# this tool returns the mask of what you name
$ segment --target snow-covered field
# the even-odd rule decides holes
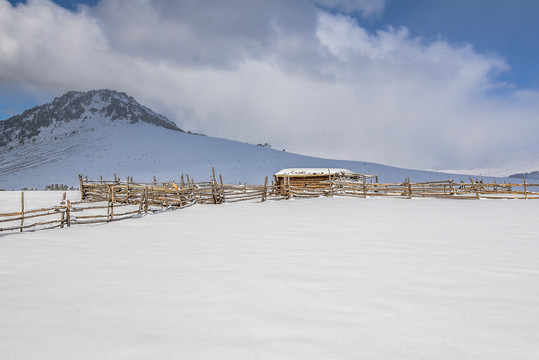
[[[24,191],[24,202],[25,210],[30,210],[44,208],[48,208],[52,206],[60,204],[64,191]],[[20,211],[21,203],[21,191],[2,191],[0,194],[0,213],[4,213]],[[74,201],[80,201],[80,191],[65,191],[67,200]]]
[[[539,359],[539,201],[509,200],[464,201],[427,199],[358,199],[322,198],[316,199],[198,206],[100,226],[83,226],[0,237],[0,354],[2,359],[388,359]]]

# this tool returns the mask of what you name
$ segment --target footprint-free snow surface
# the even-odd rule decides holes
[[[99,226],[83,226],[0,237],[0,352],[2,359],[220,359],[384,359],[539,359],[539,224],[536,220],[539,202],[530,200],[464,201],[427,199],[360,199],[322,198],[316,199],[198,206]]]

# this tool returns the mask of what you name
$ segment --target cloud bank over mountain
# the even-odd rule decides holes
[[[402,166],[451,168],[484,167],[534,158],[539,152],[535,134],[539,129],[539,93],[530,89],[520,89],[500,81],[498,75],[511,69],[500,56],[476,52],[471,44],[455,44],[441,37],[433,41],[423,39],[398,26],[369,31],[362,24],[383,13],[385,4],[383,0],[241,1],[102,0],[95,6],[80,5],[75,13],[46,0],[33,0],[14,6],[4,0],[0,0],[0,89],[18,88],[38,94],[58,95],[66,91],[111,88],[127,92],[178,123],[180,127],[210,135],[252,142],[269,142],[275,147],[316,156],[373,161]]]

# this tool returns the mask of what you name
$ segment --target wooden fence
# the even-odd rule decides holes
[[[446,181],[420,182],[413,183],[408,179],[401,183],[382,184],[348,180],[344,178],[337,178],[325,182],[325,187],[298,187],[286,182],[277,186],[265,179],[264,185],[238,185],[224,184],[220,175],[218,181],[212,168],[212,179],[208,182],[196,182],[182,175],[180,182],[156,183],[135,183],[131,177],[122,182],[118,177],[111,181],[86,179],[79,177],[80,183],[81,201],[71,202],[64,197],[59,205],[39,209],[25,210],[24,193],[21,193],[21,204],[20,211],[0,214],[0,232],[70,227],[75,224],[84,224],[105,223],[138,216],[147,213],[188,207],[197,204],[219,204],[243,201],[259,201],[328,196],[358,197],[360,198],[373,197],[416,198],[421,197],[461,199],[539,199],[539,184],[527,183],[489,183],[470,179],[469,183]]]
[[[177,184],[173,182],[159,184],[155,181],[147,184],[133,182],[132,178],[123,181],[118,178],[112,181],[102,180],[92,180],[79,176],[80,184],[81,200],[76,202],[65,200],[65,194],[60,204],[46,208],[25,210],[24,192],[21,192],[21,204],[20,211],[8,213],[0,213],[0,232],[60,228],[67,227],[77,224],[86,224],[105,223],[139,216],[143,214],[162,211],[168,209],[177,209],[189,207],[196,204],[221,204],[225,202],[230,203],[242,201],[266,200],[270,194],[270,187],[266,178],[265,185],[235,185],[223,184],[221,175],[218,183],[214,174],[210,182],[195,182],[187,177]],[[273,198],[283,198],[281,195]]]
[[[21,192],[21,210],[16,212],[6,213],[0,213],[0,231],[18,231],[38,229],[48,229],[69,227],[74,224],[87,224],[113,221],[127,218],[142,214],[144,209],[141,204],[116,204],[111,201],[105,202],[72,202],[64,198],[60,204],[51,207],[28,210],[24,209],[24,192]]]
[[[416,198],[420,197],[462,199],[539,199],[539,184],[528,183],[524,180],[520,183],[485,183],[481,181],[475,181],[470,178],[470,183],[458,182],[451,180],[413,183],[408,179],[401,183],[392,183],[386,184],[349,181],[345,179],[338,179],[326,182],[327,188],[320,188],[298,187],[285,183],[272,191],[283,194],[286,199],[296,198],[327,196],[375,197]]]
[[[218,182],[213,171],[212,181],[195,183],[192,179],[182,180],[178,183],[172,182],[158,184],[155,182],[150,184],[134,183],[130,177],[125,182],[118,179],[112,181],[94,180],[84,179],[80,176],[81,201],[91,202],[100,201],[109,201],[113,203],[128,204],[144,204],[145,209],[152,206],[183,208],[195,204],[221,204],[225,202],[235,202],[259,199],[264,202],[272,190],[266,177],[264,185],[236,185],[224,184],[220,175]]]

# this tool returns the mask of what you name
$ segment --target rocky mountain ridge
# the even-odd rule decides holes
[[[175,131],[185,132],[165,117],[140,104],[131,97],[124,93],[111,90],[103,89],[84,92],[70,91],[60,97],[56,98],[50,103],[34,107],[18,115],[13,116],[4,121],[0,121],[0,147],[6,146],[21,145],[34,140],[47,129],[49,134],[53,133],[52,129],[64,127],[66,123],[77,121],[91,123],[97,119],[101,121],[139,123],[145,123]]]

